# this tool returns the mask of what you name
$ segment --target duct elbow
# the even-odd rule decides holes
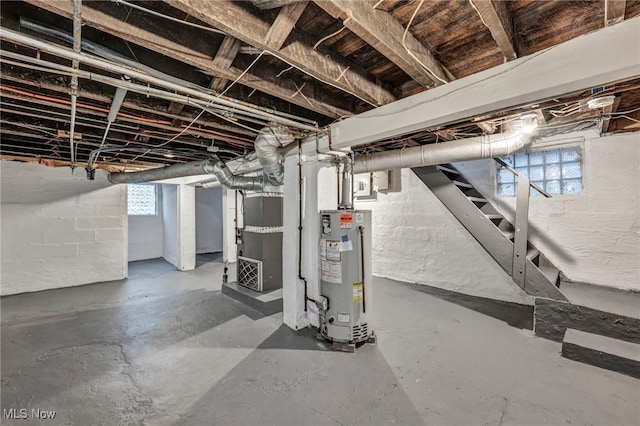
[[[265,173],[270,184],[275,185],[282,185],[284,180],[284,172],[282,162],[282,157],[279,151],[280,147],[294,141],[293,135],[281,129],[265,127],[261,131],[254,144],[256,154],[258,161]]]

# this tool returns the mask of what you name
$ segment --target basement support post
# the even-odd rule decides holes
[[[195,205],[195,186],[180,184],[177,188],[177,228],[178,256],[177,269],[181,271],[187,271],[195,269],[196,260]]]
[[[311,325],[318,326],[318,319],[317,310],[313,302],[309,301],[307,313],[304,309],[304,282],[298,278],[298,257],[302,249],[301,275],[307,280],[308,298],[316,299],[319,295],[319,256],[320,220],[318,206],[318,174],[320,166],[316,152],[316,140],[315,136],[304,140],[301,146],[301,155],[293,154],[286,157],[284,162],[283,249],[283,318],[286,325],[293,329],[300,329]],[[302,230],[299,229],[299,196],[302,200]],[[302,160],[302,182],[300,185],[299,166]],[[302,246],[299,245],[299,232],[302,232]]]
[[[223,263],[233,263],[237,262],[237,250],[235,229],[237,228],[236,218],[237,211],[241,208],[236,209],[236,196],[238,204],[240,202],[240,198],[238,192],[234,190],[223,188]]]

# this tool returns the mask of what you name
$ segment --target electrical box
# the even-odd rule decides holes
[[[320,268],[320,293],[326,300],[325,306],[320,308],[320,335],[329,341],[352,345],[369,340],[373,333],[367,321],[367,315],[371,309],[371,280],[372,276],[371,265],[371,211],[337,210],[335,211],[321,211]]]

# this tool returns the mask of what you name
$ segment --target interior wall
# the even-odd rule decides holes
[[[176,185],[162,184],[162,210],[163,248],[162,257],[170,263],[177,266],[179,253],[178,227],[178,198]]]
[[[162,190],[160,185],[157,186],[158,200],[157,209],[158,215],[128,215],[129,224],[128,237],[128,261],[133,261],[158,258],[163,257],[163,250],[164,240],[163,236],[162,197]]]
[[[530,304],[531,300],[512,280],[409,168],[401,172],[402,190],[396,193],[378,194],[376,201],[356,201],[356,209],[372,210],[373,230],[373,246],[372,259],[374,275],[401,281],[433,286],[472,295],[520,303]]]
[[[583,179],[584,193],[575,195],[555,195],[551,198],[531,197],[529,216],[531,240],[563,273],[567,280],[615,288],[640,291],[640,149],[640,133],[599,137],[592,132],[557,137],[555,143],[562,143],[583,140]],[[485,195],[489,197],[505,216],[513,219],[515,208],[515,197],[497,197],[495,193],[495,164],[491,159],[457,164],[460,169]],[[546,146],[551,146],[552,140],[544,142]]]
[[[2,194],[0,205],[1,225],[0,247],[1,269],[0,295],[6,295],[122,279],[127,276],[127,224],[126,185],[110,185],[103,171],[97,169],[94,181],[88,181],[83,168],[77,168],[73,174],[69,168],[52,168],[37,164],[0,161],[0,186]]]
[[[195,193],[196,213],[195,211],[196,223],[196,253],[206,253],[221,252],[223,249],[223,229],[222,188],[213,188],[209,189],[201,188],[196,188]]]

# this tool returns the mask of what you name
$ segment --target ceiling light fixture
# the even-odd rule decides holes
[[[598,98],[590,99],[587,103],[587,107],[590,109],[598,109],[610,106],[614,103],[615,99],[615,95],[607,95],[609,96],[596,97]]]

